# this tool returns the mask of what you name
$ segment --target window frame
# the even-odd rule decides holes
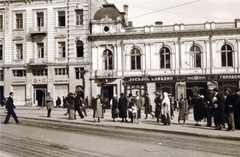
[[[26,70],[24,69],[15,69],[11,71],[13,72],[12,73],[14,77],[26,77]]]
[[[234,57],[233,53],[233,49],[231,45],[226,43],[227,44],[222,45],[221,48],[221,66],[224,67],[233,67],[233,60],[234,62],[233,57]],[[223,59],[223,53],[225,56],[225,65],[222,64],[224,64]],[[222,50],[224,49],[222,48],[228,48],[226,49]],[[231,56],[228,55],[231,54]],[[231,49],[228,49],[229,48]]]
[[[82,26],[83,24],[83,9],[77,9],[79,10],[75,10],[76,18],[76,26]]]
[[[0,30],[3,30],[4,26],[4,17],[1,13],[0,15]]]
[[[58,42],[58,57],[61,58],[66,58],[66,42],[64,41],[60,42]]]
[[[111,50],[107,49],[106,48],[103,52],[103,60],[104,70],[113,70],[114,68],[114,59],[113,52]]]
[[[15,28],[18,29],[23,29],[23,13],[15,13]],[[18,15],[19,15],[19,16],[18,17]],[[22,17],[19,17],[20,16]]]
[[[58,11],[58,27],[65,27],[66,25],[66,11]],[[64,24],[63,22],[64,19]]]
[[[190,57],[192,62],[190,63],[192,64],[191,67],[192,68],[202,68],[202,60],[203,56],[202,56],[203,54],[200,46],[196,45],[192,45],[190,48]],[[198,52],[196,49],[196,48],[200,50]],[[198,58],[200,58],[200,62],[198,60],[197,62]],[[193,57],[192,55],[193,53]],[[200,65],[198,64],[200,63]],[[199,56],[201,57],[198,57]]]
[[[23,58],[23,44],[21,43],[17,43],[15,44],[16,50],[16,55],[15,55],[17,60],[22,60]],[[19,58],[19,53],[21,55]]]
[[[40,59],[45,58],[44,47],[44,43],[36,43],[37,47],[37,58]],[[40,45],[41,45],[41,46],[40,47]]]
[[[84,57],[84,45],[82,41],[78,40],[77,42],[76,40],[76,56],[77,58]]]
[[[163,47],[159,50],[160,64],[160,69],[171,69],[171,52],[169,48],[165,46]],[[169,65],[167,62],[169,59]],[[163,49],[163,54],[162,52]],[[169,51],[166,51],[167,50]]]
[[[130,66],[131,64],[131,70],[140,70],[142,69],[141,65],[142,59],[142,57],[140,49],[136,48],[132,48],[134,49],[131,49],[130,53],[131,61],[130,59],[131,63]],[[138,50],[136,51],[133,50]]]

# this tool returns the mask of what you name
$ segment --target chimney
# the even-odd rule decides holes
[[[128,27],[133,27],[133,22],[132,21],[128,21]]]
[[[164,23],[161,21],[156,21],[155,24],[156,26],[160,26]]]
[[[125,17],[125,22],[128,26],[128,5],[125,4],[123,7],[125,14],[124,19]]]

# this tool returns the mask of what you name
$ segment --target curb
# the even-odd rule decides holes
[[[208,138],[216,138],[225,140],[240,141],[240,137],[234,137],[219,135],[213,135],[197,133],[187,132],[180,131],[164,130],[159,129],[143,128],[139,128],[128,126],[130,127],[122,126],[118,126],[106,124],[98,123],[85,123],[71,121],[67,122],[62,120],[50,119],[44,119],[34,118],[19,116],[21,118],[26,119],[41,120],[55,122],[67,123],[76,124],[87,125],[91,125],[105,127],[110,127],[118,129],[119,128],[133,130],[149,131],[154,132],[160,133],[173,134],[189,136],[207,137]],[[2,115],[0,115],[0,116],[4,116]]]

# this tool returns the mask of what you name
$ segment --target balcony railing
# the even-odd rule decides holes
[[[29,28],[29,33],[33,35],[36,34],[47,34],[47,29],[48,28],[44,27],[36,26],[38,27],[33,27]]]
[[[113,78],[117,76],[117,71],[113,70],[99,70],[95,71],[95,77],[100,78]]]
[[[15,64],[24,64],[25,63],[23,59],[14,59],[13,62]]]

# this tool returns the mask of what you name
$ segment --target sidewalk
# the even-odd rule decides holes
[[[88,116],[83,119],[79,119],[81,118],[77,115],[77,120],[69,120],[67,116],[64,115],[67,109],[59,108],[55,108],[52,112],[50,118],[46,116],[47,112],[46,108],[30,107],[18,107],[15,111],[21,123],[21,118],[25,118],[42,120],[49,121],[56,121],[66,123],[70,123],[86,125],[94,125],[98,126],[111,127],[131,129],[135,129],[149,131],[153,131],[161,133],[172,133],[176,134],[189,135],[206,137],[223,138],[221,139],[240,140],[240,130],[236,130],[233,132],[224,131],[227,129],[219,130],[214,130],[214,127],[206,127],[206,122],[200,122],[201,126],[195,126],[195,122],[193,118],[193,114],[191,113],[188,118],[185,124],[177,124],[178,111],[174,111],[174,117],[171,121],[171,126],[164,126],[160,123],[156,123],[156,119],[152,119],[150,114],[148,119],[144,119],[145,115],[142,111],[142,117],[139,124],[134,124],[127,122],[119,122],[122,120],[118,117],[117,122],[113,122],[111,116],[111,111],[107,109],[101,122],[93,122],[93,113],[92,109],[88,109],[87,112]],[[0,118],[1,122],[4,121],[5,116],[4,111],[4,107],[0,107]],[[12,117],[10,119],[10,123],[15,123]]]

